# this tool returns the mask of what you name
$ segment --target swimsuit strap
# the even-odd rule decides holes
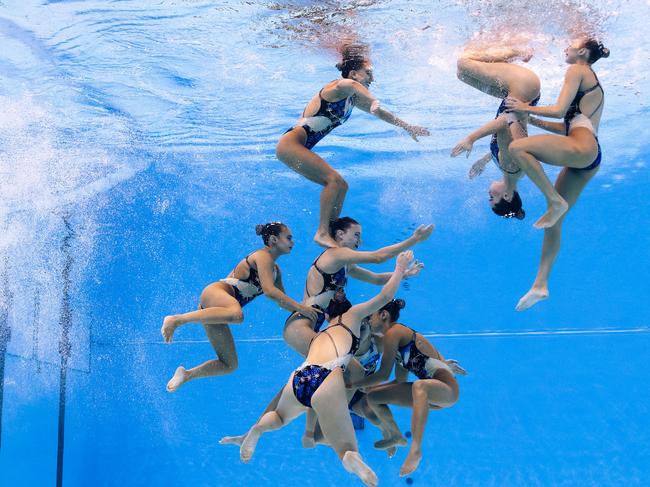
[[[340,326],[350,333],[352,340],[350,351],[349,353],[353,355],[355,354],[359,347],[360,342],[360,338],[355,335],[348,326],[344,324],[341,320],[342,320],[342,315],[339,315],[338,322],[334,326]]]
[[[331,336],[327,331],[328,330],[324,330],[322,333],[326,334],[330,340],[334,348],[336,355],[337,358],[339,358],[339,354],[335,342]]]
[[[590,65],[590,67],[589,67],[595,78],[597,82],[595,86],[585,91],[584,94],[585,94],[589,93],[597,88],[600,88],[601,92],[601,101],[588,117],[589,118],[590,118],[600,109],[604,102],[604,91],[595,72],[593,70]]]

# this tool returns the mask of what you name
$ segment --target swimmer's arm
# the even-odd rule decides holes
[[[409,238],[401,242],[373,251],[357,251],[344,247],[336,249],[336,258],[339,263],[346,265],[364,263],[383,263],[394,257],[403,251],[408,249],[416,244],[429,238],[433,230],[433,225],[421,225]]]
[[[262,290],[265,295],[277,303],[281,308],[291,311],[301,311],[305,307],[285,294],[282,289],[276,287],[273,276],[274,263],[270,256],[264,252],[257,252],[252,258],[256,265]]]
[[[274,283],[275,287],[281,291],[283,293],[285,293],[285,289],[283,284],[281,271],[279,267],[277,269],[277,275],[276,279]]]
[[[451,152],[451,157],[456,157],[466,151],[468,158],[472,150],[473,145],[476,141],[486,136],[494,134],[507,126],[507,122],[505,116],[500,116],[495,119],[487,123],[467,136],[455,145]]]
[[[395,366],[395,383],[403,383],[408,381],[408,374],[409,374],[408,370],[404,368],[401,364],[396,361]]]
[[[555,104],[547,106],[531,106],[521,102],[513,103],[511,98],[507,98],[506,105],[508,108],[519,112],[528,113],[540,116],[552,118],[563,118],[566,114],[580,86],[582,79],[582,69],[577,65],[572,65],[567,71],[560,94]]]
[[[350,387],[355,388],[359,388],[371,386],[388,380],[391,372],[395,363],[395,358],[400,338],[399,328],[395,326],[384,335],[384,349],[381,360],[381,364],[379,368],[375,373],[360,379],[350,384]]]
[[[507,119],[501,115],[493,120],[492,120],[481,127],[467,136],[467,138],[473,143],[482,138],[486,136],[491,135],[496,133],[503,128],[507,127]]]
[[[356,106],[360,109],[375,116],[381,120],[405,130],[417,141],[417,136],[427,136],[431,134],[426,128],[410,124],[406,122],[380,106],[379,102],[365,86],[353,80],[345,79],[337,82],[337,87],[347,96],[356,95],[357,99]]]
[[[383,285],[388,282],[392,274],[391,272],[380,273],[376,273],[360,267],[354,264],[349,264],[347,270],[349,276],[355,279],[368,283],[378,285]]]
[[[564,122],[553,122],[547,121],[534,117],[529,117],[529,122],[530,124],[543,129],[547,131],[564,135],[566,128]]]

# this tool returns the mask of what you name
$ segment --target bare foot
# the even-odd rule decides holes
[[[521,298],[516,306],[516,311],[522,311],[527,309],[531,307],[540,301],[547,299],[549,295],[548,288],[537,288],[533,287]]]
[[[248,463],[252,457],[254,453],[257,443],[260,437],[260,434],[254,426],[246,436],[241,444],[240,449],[240,460],[244,463]]]
[[[172,341],[173,335],[176,329],[179,325],[175,315],[165,316],[161,330],[161,333],[166,343],[171,343]]]
[[[374,472],[363,461],[358,452],[351,451],[347,451],[344,455],[342,462],[345,469],[349,472],[358,476],[366,486],[373,487],[378,486],[378,478]]]
[[[558,201],[551,203],[548,208],[547,212],[539,219],[535,222],[533,226],[538,229],[542,229],[549,228],[555,225],[560,218],[564,215],[568,209],[568,203],[562,198],[560,196]]]
[[[410,474],[416,470],[421,460],[422,456],[420,450],[415,450],[412,448],[409,452],[405,460],[400,469],[399,475],[402,477]]]
[[[315,234],[314,238],[314,242],[318,245],[325,248],[336,247],[338,246],[336,242],[327,232],[322,232],[320,231]]]
[[[247,435],[248,434],[243,434],[245,435],[233,436],[226,436],[222,437],[219,441],[219,444],[226,445],[232,444],[233,445],[241,446],[243,442]]]
[[[381,440],[374,443],[374,448],[379,449],[388,449],[392,447],[400,446],[404,446],[408,443],[405,437],[400,434],[399,436],[394,436]]]
[[[518,53],[517,57],[523,62],[526,63],[530,61],[530,60],[533,56],[533,52],[532,48],[520,48],[522,49],[517,49]]]
[[[303,448],[313,448],[316,446],[316,442],[314,438],[313,433],[311,435],[306,433],[302,436],[302,440],[301,440]]]
[[[170,393],[175,391],[188,380],[188,374],[187,370],[183,366],[179,366],[176,370],[173,376],[167,384],[166,389]]]

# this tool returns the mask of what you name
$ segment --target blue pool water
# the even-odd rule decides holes
[[[301,449],[302,419],[263,438],[250,465],[240,464],[237,448],[218,445],[220,436],[245,432],[301,359],[280,339],[286,312],[262,297],[245,309],[245,323],[233,326],[241,366],[233,375],[191,382],[172,395],[164,387],[177,365],[195,365],[214,355],[200,326],[180,328],[172,345],[163,344],[159,331],[163,315],[195,309],[202,287],[220,278],[259,243],[253,226],[271,220],[287,221],[297,239],[293,253],[279,261],[288,295],[301,297],[306,270],[319,250],[311,241],[317,221],[319,187],[296,176],[274,158],[275,143],[323,83],[337,77],[333,40],[353,35],[371,45],[377,82],[371,87],[384,106],[405,119],[431,128],[432,136],[417,142],[360,111],[317,146],[317,152],[343,173],[350,186],[344,212],[363,223],[363,248],[373,249],[407,237],[419,223],[436,223],[433,237],[413,250],[427,266],[420,277],[402,285],[398,295],[407,301],[402,320],[426,334],[444,355],[458,359],[470,374],[460,379],[461,398],[453,408],[430,413],[421,467],[410,477],[412,485],[579,486],[650,485],[650,380],[648,375],[650,242],[647,156],[650,152],[648,52],[638,41],[650,9],[646,1],[440,1],[216,2],[188,1],[65,1],[3,0],[0,4],[0,352],[4,358],[0,452],[0,485],[54,485],[59,474],[64,485],[361,485],[343,470],[330,448]],[[613,55],[595,66],[608,97],[599,136],[604,152],[603,166],[567,219],[562,250],[551,278],[551,298],[522,314],[512,309],[535,277],[542,235],[530,225],[544,210],[543,198],[527,180],[520,187],[529,217],[520,222],[494,218],[485,202],[489,181],[499,176],[492,165],[478,180],[466,179],[470,161],[447,157],[456,141],[493,115],[498,102],[458,82],[454,62],[463,43],[477,35],[509,38],[504,32],[526,32],[536,55],[530,63],[542,80],[542,105],[554,102],[564,73],[562,50],[576,28],[586,22],[602,36]],[[380,433],[369,426],[358,435],[361,452],[385,485],[408,485],[398,474],[405,450],[391,460],[371,446]],[[347,292],[354,302],[369,298],[377,288],[352,281]],[[409,429],[410,410],[395,408],[401,429]],[[61,397],[61,356],[67,357],[64,393]],[[65,423],[59,429],[61,398],[65,404]],[[477,158],[487,149],[486,141],[475,148]],[[71,323],[66,341],[62,322]],[[391,262],[374,268],[390,271]]]

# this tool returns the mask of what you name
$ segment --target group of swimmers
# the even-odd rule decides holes
[[[302,445],[309,448],[320,442],[332,446],[347,471],[355,474],[367,485],[375,486],[379,479],[359,455],[350,410],[366,418],[380,429],[383,438],[374,444],[392,457],[397,447],[408,444],[388,408],[390,404],[412,407],[412,442],[399,475],[407,475],[417,468],[422,458],[421,445],[429,410],[450,407],[459,399],[459,387],[454,375],[466,373],[455,360],[446,360],[422,334],[398,322],[404,300],[394,299],[401,280],[417,276],[423,267],[408,249],[430,237],[434,225],[421,225],[407,240],[373,251],[360,251],[362,225],[350,217],[339,217],[348,186],[342,177],[312,150],[316,143],[347,120],[355,106],[407,131],[414,138],[430,134],[426,128],[408,124],[383,108],[368,89],[373,80],[372,66],[363,51],[351,47],[343,50],[343,61],[337,65],[344,78],[326,84],[308,104],[297,124],[282,136],[277,147],[277,158],[302,175],[322,185],[320,221],[314,241],[326,248],[310,266],[301,303],[286,295],[277,258],[290,253],[294,245],[291,230],[279,221],[256,226],[265,246],[241,260],[226,279],[210,284],[202,291],[198,310],[164,317],[161,333],[168,344],[178,327],[188,323],[201,322],[217,357],[190,369],[179,366],[166,386],[169,393],[195,378],[229,374],[239,366],[230,324],[243,322],[243,307],[262,293],[290,312],[282,333],[287,344],[305,359],[266,407],[258,421],[244,435],[224,437],[220,443],[240,445],[240,460],[248,463],[262,434],[282,427],[304,412],[308,413]],[[496,117],[455,145],[452,156],[471,152],[474,141],[491,134],[490,154],[478,160],[470,170],[470,178],[480,174],[491,157],[503,174],[503,179],[490,185],[490,204],[496,215],[523,220],[525,213],[515,184],[526,173],[546,197],[549,209],[534,225],[545,230],[540,269],[531,290],[518,302],[517,309],[522,311],[548,296],[548,276],[559,249],[562,220],[600,165],[601,152],[596,133],[603,109],[604,93],[591,65],[610,52],[597,40],[583,39],[566,48],[567,74],[557,102],[551,106],[539,106],[540,80],[532,71],[510,61],[531,59],[531,51],[506,48],[464,51],[458,62],[458,78],[479,90],[502,99]],[[345,293],[348,276],[383,288],[370,300],[352,306]],[[394,272],[376,273],[359,266],[385,262],[397,256]],[[538,161],[564,167],[553,187]],[[527,136],[527,122],[534,125],[562,135]],[[564,124],[545,121],[528,115],[564,118]],[[395,368],[395,380],[385,383]],[[409,371],[418,379],[409,383]]]

